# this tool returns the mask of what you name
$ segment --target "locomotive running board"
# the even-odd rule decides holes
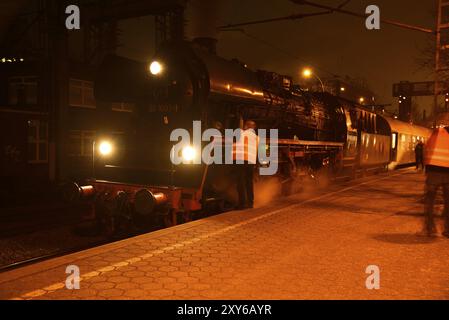
[[[292,139],[279,139],[278,142],[279,145],[295,145],[312,146],[331,147],[342,148],[344,147],[344,143],[337,142],[317,141],[296,140]]]

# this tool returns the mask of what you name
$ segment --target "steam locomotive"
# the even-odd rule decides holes
[[[149,65],[116,56],[107,56],[99,70],[95,86],[96,100],[114,103],[134,103],[137,114],[133,129],[122,141],[113,141],[116,157],[109,158],[98,155],[95,162],[96,177],[84,184],[73,184],[68,193],[70,199],[84,199],[91,202],[98,218],[112,233],[122,221],[132,224],[160,220],[169,225],[176,224],[180,218],[187,222],[193,212],[220,210],[233,201],[232,191],[235,190],[232,165],[209,165],[186,164],[174,166],[169,158],[174,143],[170,141],[170,133],[177,128],[192,128],[192,121],[201,121],[203,128],[220,127],[232,129],[241,128],[245,120],[254,120],[261,129],[278,129],[278,171],[276,177],[281,183],[283,192],[288,194],[306,179],[328,176],[348,175],[355,176],[358,172],[370,169],[384,170],[389,167],[414,162],[413,151],[417,140],[425,141],[430,135],[430,130],[388,118],[370,111],[357,104],[329,94],[304,91],[294,85],[291,78],[267,71],[253,71],[237,60],[227,60],[216,55],[212,48],[200,42],[167,43]],[[99,146],[107,151],[107,146]]]

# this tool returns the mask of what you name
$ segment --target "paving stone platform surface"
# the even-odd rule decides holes
[[[429,238],[417,235],[422,226],[424,176],[411,170],[404,170],[331,187],[321,191],[305,192],[253,210],[231,212],[171,228],[0,274],[0,299],[263,299],[449,299],[449,238]],[[66,268],[70,265],[79,266],[81,279],[79,291],[66,289]],[[367,268],[372,264],[380,269],[380,289],[368,290],[366,286]]]

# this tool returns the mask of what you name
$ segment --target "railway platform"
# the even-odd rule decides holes
[[[320,191],[308,191],[253,210],[231,212],[55,259],[0,274],[0,299],[160,299],[164,300],[217,299],[230,300],[269,299],[449,299],[449,239],[441,237],[429,238],[417,234],[422,226],[424,175],[407,169],[335,185]],[[80,272],[79,289],[67,289],[67,266],[77,266]],[[368,266],[376,266],[380,272],[378,289],[367,289]]]

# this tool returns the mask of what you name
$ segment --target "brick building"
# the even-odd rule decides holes
[[[52,188],[58,183],[68,180],[79,180],[92,176],[93,141],[102,135],[122,136],[132,131],[132,121],[135,114],[133,105],[124,103],[110,104],[94,100],[94,84],[97,67],[105,55],[114,53],[118,45],[118,32],[117,23],[120,19],[155,14],[157,25],[157,42],[168,39],[167,32],[179,32],[168,25],[167,17],[174,12],[182,12],[181,1],[138,1],[130,5],[122,0],[114,0],[107,4],[101,1],[77,1],[82,13],[82,29],[69,31],[65,27],[65,9],[69,2],[54,0],[3,0],[0,5],[0,199],[5,203],[20,195],[40,197],[41,191]]]

